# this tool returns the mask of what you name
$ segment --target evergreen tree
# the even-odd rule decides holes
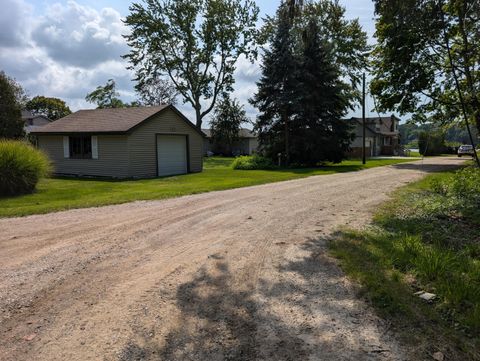
[[[17,91],[13,85],[12,87],[12,81],[4,72],[0,72],[0,138],[12,138],[14,139],[24,137],[24,123],[21,117],[21,107],[16,98]]]
[[[260,111],[254,129],[259,135],[260,148],[266,156],[275,159],[279,153],[283,153],[285,161],[288,165],[290,160],[289,138],[291,130],[291,121],[294,114],[297,81],[296,76],[296,70],[298,66],[298,61],[294,53],[294,45],[291,33],[291,21],[287,7],[283,3],[279,10],[279,19],[276,31],[272,36],[270,48],[265,49],[262,66],[262,75],[257,85],[259,89],[250,101]]]
[[[217,149],[217,151],[223,154],[231,154],[233,150],[232,147],[234,142],[239,141],[239,133],[241,129],[241,124],[249,122],[245,111],[238,101],[234,99],[232,100],[227,92],[220,100],[215,109],[214,114],[210,122],[212,134],[212,138]]]
[[[349,103],[349,90],[341,80],[338,66],[332,62],[333,57],[326,44],[322,39],[319,26],[315,20],[311,18],[303,33],[303,46],[300,67],[298,73],[297,96],[293,98],[298,101],[295,111],[295,121],[292,125],[293,130],[291,152],[292,161],[297,163],[313,165],[324,161],[339,162],[345,157],[345,153],[348,149],[353,137],[349,123],[341,118],[346,114]]]

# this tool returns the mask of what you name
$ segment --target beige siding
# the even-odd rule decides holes
[[[201,172],[203,167],[203,137],[192,127],[185,123],[183,119],[172,110],[168,109],[151,119],[145,122],[133,131],[128,139],[128,144],[130,159],[130,163],[129,172],[132,176],[145,178],[157,176],[156,140],[156,134],[181,134],[188,135],[190,172]]]
[[[98,135],[98,159],[72,159],[64,158],[63,149],[63,136],[56,136],[38,135],[38,144],[39,148],[46,152],[53,163],[55,173],[62,174],[69,174],[87,176],[99,176],[125,178],[129,177],[128,156],[128,147],[127,136]]]

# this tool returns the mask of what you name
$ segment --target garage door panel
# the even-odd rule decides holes
[[[176,135],[157,135],[157,148],[158,170],[158,176],[166,176],[171,175],[184,174],[188,172],[187,159],[187,140],[186,136]]]

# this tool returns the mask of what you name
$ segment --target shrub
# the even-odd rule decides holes
[[[252,156],[242,156],[235,158],[232,164],[232,168],[238,170],[253,170],[268,169],[272,169],[277,168],[270,159],[257,155]]]
[[[428,132],[424,131],[419,133],[419,137],[418,142],[420,155],[421,154],[426,156],[431,155],[439,155],[446,152],[445,136],[443,132],[436,131]]]
[[[40,151],[25,142],[9,140],[0,140],[0,196],[8,196],[29,193],[33,192],[40,178],[46,176],[50,171],[50,163],[47,157]]]

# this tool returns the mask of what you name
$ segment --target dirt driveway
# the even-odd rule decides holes
[[[391,190],[423,176],[426,172],[456,166],[460,162],[453,158],[435,159],[378,168],[358,172],[312,177],[305,179],[159,201],[151,201],[0,220],[0,359],[5,360],[300,360],[403,360],[406,353],[366,304],[355,297],[355,290],[332,260],[325,255],[325,239],[338,225],[365,225],[376,205],[384,201]]]

